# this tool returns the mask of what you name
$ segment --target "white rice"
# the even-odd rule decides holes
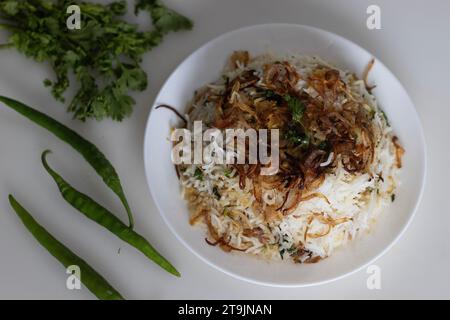
[[[327,258],[339,247],[369,230],[385,207],[390,203],[397,185],[399,170],[396,165],[395,147],[392,142],[393,133],[377,103],[376,98],[367,91],[362,80],[356,80],[351,73],[340,70],[341,77],[351,90],[351,94],[364,100],[364,106],[374,112],[373,122],[377,138],[374,160],[368,173],[355,175],[347,172],[340,163],[333,173],[326,174],[324,181],[316,191],[321,193],[330,201],[317,197],[300,203],[294,212],[272,225],[265,222],[263,216],[255,214],[252,209],[252,204],[255,199],[251,192],[252,188],[251,181],[247,180],[245,191],[240,189],[238,176],[235,172],[229,173],[225,165],[202,165],[203,175],[202,181],[195,177],[196,165],[189,166],[181,174],[182,193],[192,189],[201,196],[201,201],[211,209],[209,213],[212,225],[216,228],[220,236],[228,236],[231,245],[238,247],[244,242],[252,244],[246,253],[273,259],[280,259],[293,247],[300,244],[315,257]],[[245,67],[241,65],[237,69],[223,74],[231,79],[246,70],[252,69],[261,74],[264,63],[280,60],[286,60],[294,66],[302,78],[306,78],[308,74],[318,66],[323,65],[338,69],[316,57],[297,55],[290,55],[283,57],[274,57],[267,54],[255,58]],[[242,234],[242,230],[236,220],[247,223],[250,228],[260,228],[271,238],[264,245],[256,237],[247,237]],[[198,104],[190,114],[190,123],[196,119],[207,119],[211,117],[213,106],[206,104]],[[301,79],[295,88],[303,90],[314,97],[317,93]],[[262,196],[268,206],[278,194],[273,189]],[[335,225],[327,232],[330,226],[322,221],[327,218],[346,221]],[[224,89],[224,85],[219,82],[207,86],[220,94]],[[214,196],[214,186],[224,190],[219,201]],[[327,234],[319,237],[305,237],[306,234]],[[320,215],[320,219],[315,218]]]

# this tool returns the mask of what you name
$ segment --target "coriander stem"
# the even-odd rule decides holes
[[[0,29],[2,29],[10,31],[17,31],[22,30],[19,27],[11,25],[5,24],[0,24]]]
[[[5,44],[0,44],[0,49],[4,49],[13,47],[15,45],[11,43],[7,43]]]

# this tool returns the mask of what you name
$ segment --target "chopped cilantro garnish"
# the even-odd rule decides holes
[[[290,247],[292,248],[287,249],[287,252],[291,255],[297,252],[299,250],[294,246]]]
[[[224,171],[224,173],[225,177],[230,178],[231,178],[232,172],[232,170],[228,168],[227,167]]]
[[[52,94],[57,101],[65,102],[65,94],[73,81],[76,91],[68,105],[68,111],[74,114],[74,118],[84,121],[88,119],[102,120],[106,118],[121,121],[132,113],[135,101],[131,93],[143,91],[147,88],[147,74],[142,62],[144,54],[160,44],[167,33],[184,29],[192,29],[192,21],[164,5],[160,0],[136,0],[136,11],[147,10],[151,16],[153,27],[147,31],[141,31],[137,24],[127,22],[124,16],[127,11],[127,1],[123,0],[102,4],[90,1],[48,0],[0,0],[0,29],[9,30],[9,40],[4,44],[0,44],[0,49],[13,47],[28,57],[38,62],[46,62],[53,70],[54,75],[52,80],[48,79],[44,80],[44,85],[50,88]],[[81,12],[81,29],[68,30],[66,22],[69,17],[67,10],[70,4],[78,5]]]
[[[380,109],[380,111],[382,115],[386,122],[387,126],[390,126],[390,123],[388,118],[386,114],[383,110]]]
[[[289,95],[284,95],[284,99],[287,103],[289,108],[291,111],[292,115],[292,119],[297,122],[300,122],[305,111],[305,106],[297,97]]]
[[[282,249],[279,251],[281,259],[283,260],[284,258],[285,249]]]
[[[195,170],[194,175],[194,177],[198,180],[203,181],[203,174],[200,168],[197,167]]]
[[[295,145],[297,145],[303,148],[307,148],[309,146],[310,142],[310,138],[305,134],[304,134],[293,128],[289,128],[285,134],[285,139],[289,141],[291,143]]]

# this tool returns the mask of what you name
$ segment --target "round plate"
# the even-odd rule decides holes
[[[348,275],[371,263],[389,249],[398,239],[411,221],[423,191],[426,162],[424,140],[420,122],[412,102],[397,78],[377,59],[369,77],[370,83],[376,83],[377,87],[374,93],[406,151],[404,158],[404,167],[400,176],[401,184],[396,193],[396,200],[381,216],[377,224],[370,233],[353,241],[346,246],[336,251],[334,255],[316,264],[307,264],[301,265],[288,262],[271,262],[237,253],[226,253],[205,243],[205,233],[198,228],[191,226],[188,221],[188,212],[185,202],[181,197],[179,183],[171,159],[170,129],[181,124],[173,113],[166,110],[152,111],[147,124],[144,147],[144,157],[147,180],[154,200],[163,218],[176,237],[190,250],[205,262],[232,276],[255,283],[275,286],[296,287],[313,285],[328,282]],[[352,42],[334,34],[318,29],[306,26],[286,24],[266,24],[248,27],[227,33],[207,43],[185,59],[171,75],[162,88],[155,101],[155,105],[163,103],[170,105],[183,112],[196,89],[218,79],[229,56],[234,50],[248,50],[252,56],[268,52],[276,54],[284,54],[292,52],[318,56],[336,65],[337,67],[361,74],[373,55]]]

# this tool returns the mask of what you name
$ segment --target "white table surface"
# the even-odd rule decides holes
[[[86,290],[66,290],[66,276],[64,268],[31,237],[8,205],[7,197],[10,192],[55,236],[92,264],[99,271],[126,297],[132,299],[309,299],[335,298],[339,299],[426,298],[450,298],[450,213],[444,199],[450,197],[449,175],[450,67],[450,0],[285,0],[281,1],[265,0],[164,0],[167,4],[195,20],[195,28],[190,32],[172,34],[165,39],[164,43],[145,56],[144,65],[149,74],[150,85],[146,91],[136,96],[138,102],[132,117],[119,124],[110,121],[81,123],[73,121],[63,105],[55,102],[41,82],[44,77],[53,76],[50,69],[25,58],[13,50],[0,51],[0,94],[11,96],[36,107],[75,129],[100,147],[117,168],[135,214],[137,229],[176,265],[183,276],[177,279],[164,272],[137,252],[94,223],[77,213],[61,199],[54,184],[40,166],[40,153],[48,147],[54,151],[48,161],[76,186],[125,217],[120,203],[79,155],[45,131],[4,107],[0,106],[0,299],[90,299],[94,297]],[[368,290],[366,284],[368,275],[364,269],[344,279],[316,287],[291,289],[263,287],[237,280],[208,266],[187,250],[170,232],[155,207],[146,184],[142,151],[144,131],[151,103],[166,78],[187,55],[207,41],[225,32],[244,26],[271,22],[284,22],[310,25],[334,32],[355,42],[370,51],[390,68],[406,88],[415,104],[424,128],[428,150],[428,175],[423,199],[413,223],[394,248],[375,263],[381,268],[382,290]],[[368,30],[366,26],[366,9],[372,3],[381,7],[382,30]],[[148,26],[149,18],[143,13],[138,20]],[[0,32],[0,40],[6,40],[5,34]]]

